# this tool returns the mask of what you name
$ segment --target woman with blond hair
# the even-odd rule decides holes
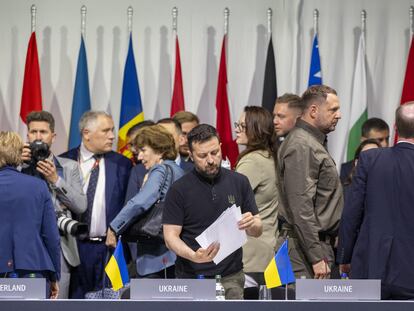
[[[0,132],[0,243],[1,247],[0,266],[0,277],[32,277],[47,278],[47,295],[52,299],[56,299],[59,291],[58,282],[60,275],[60,238],[56,222],[56,218],[51,198],[46,183],[38,178],[26,175],[19,172],[16,167],[21,164],[21,156],[24,144],[18,134],[11,132]]]
[[[110,228],[108,229],[107,242],[109,246],[115,247],[116,241],[115,236],[121,235],[133,224],[137,217],[150,209],[159,200],[163,201],[168,190],[172,183],[182,176],[184,172],[175,162],[177,154],[173,137],[162,125],[154,125],[140,129],[137,133],[134,143],[136,150],[138,150],[138,158],[148,171],[144,179],[143,184],[139,192],[132,198],[128,201],[121,211],[110,224]],[[175,254],[168,250],[163,241],[152,239],[148,239],[148,241],[138,241],[137,246],[137,257],[136,264],[138,276],[149,278],[175,277],[174,268]]]

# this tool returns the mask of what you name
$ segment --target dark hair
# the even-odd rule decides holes
[[[313,85],[308,88],[302,95],[302,99],[304,108],[304,110],[309,108],[313,102],[317,101],[319,105],[325,103],[327,98],[328,94],[332,94],[337,95],[337,91],[332,88],[328,86],[324,85]]]
[[[151,120],[145,120],[141,122],[134,125],[128,130],[126,135],[127,137],[133,135],[137,133],[139,129],[143,128],[147,126],[155,125],[155,122]]]
[[[269,111],[261,107],[257,106],[247,106],[244,108],[245,116],[245,121],[246,127],[245,132],[248,140],[247,144],[247,148],[239,155],[239,160],[244,156],[249,153],[256,150],[267,150],[272,154],[276,140],[273,123],[272,116]]]
[[[152,125],[140,129],[137,134],[134,140],[134,144],[138,149],[147,146],[151,147],[155,152],[161,154],[163,159],[175,160],[177,156],[177,152],[175,148],[175,142],[173,137],[163,126],[159,125]]]
[[[286,93],[276,99],[275,105],[278,104],[286,103],[287,104],[289,109],[296,109],[302,112],[304,109],[304,107],[303,102],[301,97],[295,94],[290,93]]]
[[[247,106],[244,108],[245,116],[245,120],[246,128],[245,132],[247,137],[247,148],[238,156],[237,163],[246,155],[257,150],[266,150],[273,158],[275,165],[276,176],[277,174],[277,140],[274,128],[272,116],[270,112],[262,107],[256,106]]]
[[[202,124],[198,125],[190,131],[187,135],[189,148],[192,153],[193,149],[193,144],[196,143],[202,143],[208,141],[213,138],[216,137],[220,142],[220,138],[215,128],[212,126],[208,124]]]
[[[352,182],[352,180],[356,170],[356,164],[362,150],[366,145],[374,144],[375,145],[379,147],[377,148],[381,148],[381,145],[377,139],[366,139],[360,143],[355,152],[354,157],[352,161],[352,168],[349,174],[345,180],[343,184],[346,185],[350,185]]]
[[[176,130],[178,134],[180,134],[182,133],[181,124],[177,121],[175,119],[169,118],[164,118],[159,120],[158,120],[156,124],[172,124],[174,125]]]
[[[188,111],[180,111],[176,113],[175,113],[172,119],[176,121],[181,125],[186,122],[196,122],[198,125],[200,122],[198,116]]]
[[[55,127],[55,122],[54,118],[52,114],[46,111],[33,111],[29,113],[26,118],[26,123],[29,128],[29,122],[47,122],[52,133],[54,133]]]
[[[410,109],[410,110],[414,107],[414,101],[410,101],[412,102],[408,102],[403,105],[399,106],[396,111],[395,117],[396,121],[396,127],[398,135],[402,138],[414,138],[414,120],[413,116],[410,111],[409,115],[408,112],[404,112],[404,110]]]
[[[389,127],[387,123],[383,120],[379,118],[369,118],[371,119],[367,119],[363,124],[361,128],[361,136],[365,137],[366,139],[369,135],[369,132],[372,130],[383,131],[388,131],[389,133]]]

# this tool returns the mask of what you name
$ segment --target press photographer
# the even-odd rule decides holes
[[[75,228],[83,232],[88,230],[83,227],[75,224],[72,219],[72,213],[79,215],[86,211],[87,205],[86,197],[82,189],[82,185],[79,167],[76,161],[55,156],[51,150],[52,145],[56,138],[55,127],[55,122],[52,114],[46,111],[35,111],[27,115],[26,122],[28,128],[27,141],[22,152],[22,161],[25,163],[22,168],[23,173],[39,177],[45,180],[48,184],[56,214],[59,228],[61,232],[61,248],[62,252],[61,261],[61,274],[59,298],[68,298],[70,276],[71,268],[80,265],[79,255],[76,240],[74,236],[69,233],[77,233],[71,230]],[[68,231],[69,223],[71,226]]]

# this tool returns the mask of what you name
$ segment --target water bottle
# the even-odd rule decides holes
[[[216,284],[216,300],[225,300],[225,290],[221,282],[221,275],[217,275],[215,276]]]
[[[344,272],[343,273],[342,272],[340,276],[342,277],[340,278],[344,280],[349,279],[348,274]]]

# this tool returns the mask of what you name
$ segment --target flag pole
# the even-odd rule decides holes
[[[410,41],[414,33],[414,17],[413,19],[414,13],[414,6],[411,6],[409,11],[410,25]]]
[[[31,7],[31,32],[35,32],[36,28],[36,14],[37,10],[36,5],[33,4]]]
[[[176,33],[177,33],[177,25],[178,15],[178,11],[177,7],[174,7],[172,10],[172,31]]]
[[[269,40],[272,34],[272,14],[273,16],[272,9],[270,8],[268,8],[267,13],[267,28]]]
[[[229,20],[230,10],[226,7],[224,10],[224,35],[227,35],[228,34],[229,24]]]
[[[285,286],[285,300],[288,300],[288,283],[286,283]],[[289,236],[287,235],[285,238],[285,240],[287,248],[288,250],[288,240]],[[284,269],[286,270],[286,280],[288,280],[288,269]]]
[[[176,58],[177,51],[176,48],[177,41],[178,27],[178,9],[177,7],[173,7],[172,12],[172,33],[171,52],[172,50],[171,57],[171,69],[174,76],[171,82],[171,86],[172,98],[173,96],[175,84]]]
[[[361,13],[361,29],[362,35],[364,38],[365,40],[366,28],[366,22],[367,14],[365,10],[362,10]]]
[[[85,41],[86,35],[86,17],[87,9],[85,5],[82,5],[81,10],[81,35],[84,39]]]
[[[315,35],[318,34],[318,27],[319,17],[319,13],[318,9],[314,9],[313,15],[314,21],[314,33]]]
[[[129,6],[127,9],[127,25],[128,33],[129,35],[132,31],[132,24],[133,10],[132,6]]]

